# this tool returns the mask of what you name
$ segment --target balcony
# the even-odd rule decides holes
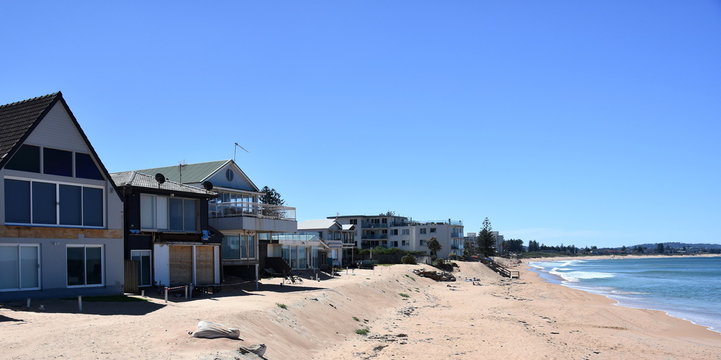
[[[281,206],[251,202],[234,201],[232,202],[213,202],[209,203],[209,225],[221,231],[244,230],[252,230],[262,232],[292,232],[297,230],[296,213],[296,209],[292,207]]]
[[[375,234],[363,233],[362,236],[362,240],[369,240],[380,239],[384,239],[384,240],[388,238],[388,234],[377,233]]]
[[[389,224],[385,223],[378,223],[366,222],[362,222],[361,226],[364,228],[387,228]]]
[[[451,237],[456,238],[463,238],[464,236],[462,232],[452,232],[451,235]]]
[[[209,203],[209,218],[231,217],[244,216],[253,216],[261,218],[266,218],[280,220],[296,220],[296,209],[292,207],[273,205],[256,202],[250,202],[237,201],[233,202],[213,202]]]

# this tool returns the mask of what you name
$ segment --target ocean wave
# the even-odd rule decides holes
[[[575,271],[571,271],[567,272],[557,271],[557,269],[552,269],[549,273],[560,277],[566,281],[571,282],[577,282],[581,280],[599,279],[606,278],[612,278],[617,275],[611,273],[597,272]]]

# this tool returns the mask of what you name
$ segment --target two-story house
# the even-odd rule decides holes
[[[125,230],[124,234],[125,246],[124,259],[134,261],[138,270],[134,273],[135,279],[125,278],[126,283],[133,282],[140,287],[157,285],[164,286],[192,284],[198,286],[219,284],[221,280],[220,273],[220,248],[221,236],[214,236],[208,226],[208,201],[215,197],[215,193],[205,189],[186,185],[167,179],[162,175],[152,175],[131,171],[110,174],[124,199]]]
[[[228,275],[238,275],[254,278],[264,266],[264,262],[268,252],[268,244],[278,241],[272,239],[272,233],[284,233],[296,231],[295,208],[268,204],[263,204],[260,200],[264,194],[232,159],[202,163],[186,164],[157,168],[138,170],[136,171],[147,174],[161,174],[170,180],[199,188],[212,189],[218,196],[208,201],[208,223],[211,230],[216,230],[222,234],[222,248],[221,255],[223,272]]]
[[[122,201],[108,173],[60,92],[0,106],[0,227],[0,299],[17,299],[29,297],[59,297],[85,295],[118,294],[123,292],[123,229]]]

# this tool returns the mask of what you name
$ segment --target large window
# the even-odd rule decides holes
[[[80,286],[99,286],[103,285],[103,250],[102,245],[68,245],[67,250],[67,284],[69,287]]]
[[[98,227],[104,226],[104,190],[100,188],[45,182],[14,179],[5,179],[5,219],[6,223]]]
[[[75,176],[81,178],[93,179],[98,180],[103,180],[103,176],[90,155],[83,153],[75,153]]]
[[[22,145],[13,156],[6,166],[7,169],[31,172],[40,173],[40,147],[29,145]]]
[[[199,201],[192,199],[186,199],[145,194],[141,194],[140,198],[141,204],[141,228],[149,230],[164,230],[190,232],[198,232],[198,213]]]
[[[223,259],[238,260],[242,259],[247,260],[251,260],[256,258],[256,243],[254,235],[223,235],[222,254]]]
[[[40,277],[39,246],[34,244],[29,245],[23,244],[0,244],[0,291],[27,290],[40,289]]]
[[[50,148],[42,148],[42,158],[41,155],[41,147],[30,145],[22,145],[13,156],[6,166],[7,169],[38,173],[42,172],[48,174],[89,179],[98,180],[104,180],[104,177],[90,154]]]
[[[65,176],[69,177],[73,176],[73,152],[49,148],[43,148],[43,169],[45,174],[49,174]]]

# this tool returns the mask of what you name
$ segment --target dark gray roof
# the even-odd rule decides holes
[[[181,179],[181,165],[138,170],[135,171],[153,175],[157,173],[162,173],[166,178],[177,182],[188,183],[199,183],[205,180],[231,160],[222,160],[192,164],[186,164],[182,165],[182,182]]]
[[[156,181],[154,176],[153,176],[135,171],[125,171],[125,172],[110,173],[110,175],[117,187],[129,186],[165,190],[177,192],[182,192],[214,196],[215,193],[204,189],[182,184],[168,179],[164,183],[160,184]]]
[[[0,106],[0,138],[0,166],[7,160],[8,156],[18,144],[22,142],[29,132],[51,107],[62,95],[60,92],[54,93],[8,104]]]

